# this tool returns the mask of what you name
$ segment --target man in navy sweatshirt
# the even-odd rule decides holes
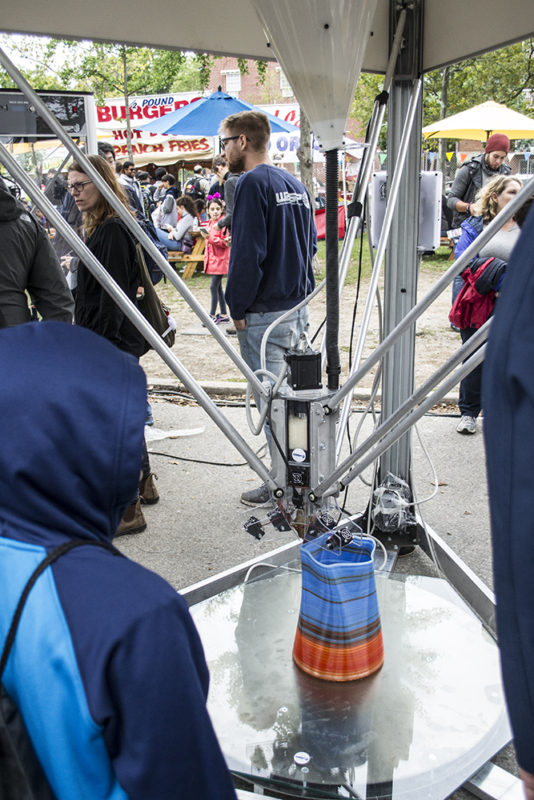
[[[268,154],[270,127],[266,114],[254,111],[246,111],[228,117],[221,123],[221,143],[231,173],[245,172],[237,181],[232,222],[232,242],[226,292],[226,298],[236,329],[242,356],[253,371],[260,369],[260,348],[263,335],[273,321],[303,301],[313,289],[315,284],[311,261],[317,249],[315,224],[309,196],[304,186],[286,170],[272,166]],[[306,306],[292,314],[271,333],[266,346],[266,370],[277,376],[285,365],[284,354],[297,344],[300,335],[308,327],[308,310]],[[270,502],[270,492],[265,484],[256,489],[242,494],[241,499],[246,505],[258,506]],[[266,427],[267,438],[270,446],[269,432]]]

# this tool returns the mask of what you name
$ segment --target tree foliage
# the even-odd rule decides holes
[[[124,89],[124,53],[126,55],[128,90],[130,95],[200,90],[207,86],[214,58],[207,54],[196,54],[165,50],[133,47],[110,43],[83,42],[26,36],[15,37],[3,35],[2,45],[23,74],[35,88],[54,90],[80,90],[93,92],[97,102],[102,103],[105,97],[122,94]],[[16,84],[0,69],[0,79],[4,87],[9,88]]]
[[[446,108],[442,109],[442,92],[445,69],[428,72],[424,77],[423,112],[423,126],[491,99],[532,117],[534,101],[534,40],[530,39],[523,42],[470,59],[448,67],[448,91]],[[351,109],[351,116],[360,121],[360,135],[364,135],[372,110],[375,97],[382,90],[383,76],[366,73],[361,73]],[[385,133],[381,132],[380,147],[385,148]],[[435,150],[436,143],[429,140],[425,146]]]
[[[447,116],[458,113],[480,103],[492,99],[522,113],[529,113],[528,104],[534,101],[532,90],[534,83],[534,39],[529,40],[498,50],[486,53],[474,59],[470,59],[449,67],[449,83]],[[440,103],[443,78],[443,69],[426,74],[424,81],[424,125],[429,124],[440,119]]]

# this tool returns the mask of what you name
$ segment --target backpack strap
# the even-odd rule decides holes
[[[39,577],[47,568],[59,558],[74,548],[84,545],[88,545],[99,546],[109,550],[115,555],[123,556],[121,552],[110,543],[96,541],[75,539],[64,543],[58,546],[43,559],[31,575],[26,584],[21,595],[14,613],[6,638],[0,661],[0,682],[7,663],[14,641],[24,606],[31,590]]]

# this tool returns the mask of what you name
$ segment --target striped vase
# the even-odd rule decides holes
[[[340,551],[326,549],[325,545],[331,534],[326,534],[301,546],[302,576],[302,588],[300,614],[293,649],[293,659],[300,668],[309,674],[325,680],[338,681],[349,681],[366,677],[379,669],[385,660],[373,565],[374,542],[370,539],[356,539]]]

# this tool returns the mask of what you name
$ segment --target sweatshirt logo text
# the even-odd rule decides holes
[[[308,194],[304,193],[299,193],[284,191],[286,192],[275,192],[276,199],[276,203],[278,206],[290,204],[293,205],[298,205],[303,204],[307,209],[309,206]]]

